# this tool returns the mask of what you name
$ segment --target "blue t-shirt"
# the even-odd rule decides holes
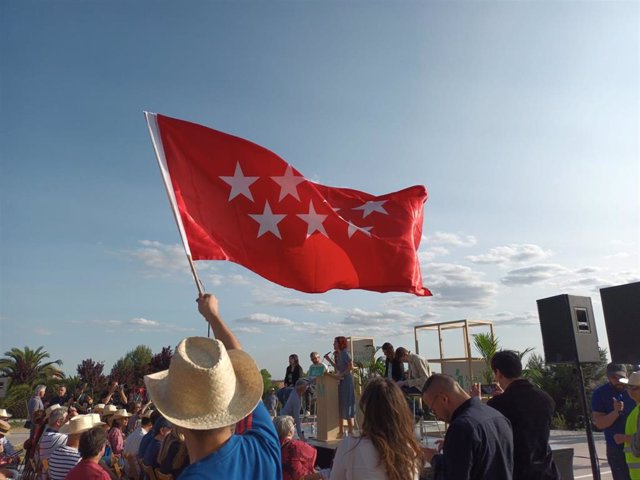
[[[604,429],[605,438],[608,447],[623,449],[623,445],[616,444],[613,438],[616,433],[624,434],[626,418],[635,406],[635,402],[630,397],[627,390],[620,392],[614,389],[610,383],[606,383],[593,391],[592,398],[592,411],[607,414],[613,410],[613,398],[624,401],[624,407],[623,414],[609,427]]]
[[[250,427],[241,435],[234,434],[220,449],[197,462],[188,466],[180,476],[180,480],[205,479],[246,480],[246,479],[277,480],[282,479],[281,455],[279,440],[270,417],[261,401],[253,412]]]

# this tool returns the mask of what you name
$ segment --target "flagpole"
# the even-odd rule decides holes
[[[180,216],[171,182],[171,179],[167,165],[157,123],[156,113],[144,111],[146,121],[160,171],[170,205],[186,255],[199,295],[204,295],[204,290],[203,285],[198,276],[190,250],[183,224]]]

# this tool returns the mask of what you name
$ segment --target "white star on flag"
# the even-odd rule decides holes
[[[243,172],[238,162],[236,165],[234,176],[219,176],[222,180],[231,186],[230,195],[228,200],[230,201],[238,195],[243,195],[252,201],[253,199],[249,186],[255,182],[260,177],[244,176]]]
[[[316,231],[320,232],[327,237],[329,237],[323,225],[322,224],[328,215],[318,214],[315,209],[311,200],[309,203],[309,214],[297,214],[298,217],[305,221],[308,225],[307,234],[307,238]]]
[[[370,237],[371,235],[370,231],[373,227],[372,226],[364,227],[359,227],[350,222],[348,222],[348,237],[351,238],[356,231],[360,231],[364,234]]]
[[[273,176],[271,177],[275,182],[279,184],[281,188],[279,196],[279,201],[282,201],[287,195],[291,195],[293,197],[297,200],[300,201],[299,195],[297,189],[297,185],[307,180],[303,177],[294,175],[291,165],[288,165],[285,172],[284,176]]]
[[[354,207],[353,210],[363,210],[363,219],[373,212],[379,212],[388,215],[388,213],[382,205],[387,202],[384,200],[382,201],[368,201],[362,205],[358,207]]]
[[[273,214],[268,200],[265,204],[264,210],[262,214],[250,214],[248,215],[260,224],[257,238],[268,232],[273,233],[277,237],[282,240],[277,224],[285,218],[287,214]]]

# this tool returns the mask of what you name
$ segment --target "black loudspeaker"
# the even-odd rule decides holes
[[[537,300],[537,304],[542,334],[546,363],[587,363],[600,361],[596,328],[592,305],[590,297],[571,296],[566,294]]]
[[[600,289],[600,293],[609,343],[610,354],[613,362],[634,365],[640,364],[640,282]]]

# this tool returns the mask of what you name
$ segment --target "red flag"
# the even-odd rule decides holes
[[[417,253],[421,237],[424,203],[428,195],[423,185],[380,196],[343,188],[328,187],[307,180],[300,173],[271,151],[243,139],[191,123],[157,114],[156,118],[161,144],[158,154],[164,157],[175,202],[193,260],[229,260],[242,265],[275,283],[309,293],[323,292],[332,289],[363,289],[381,292],[400,291],[422,296],[432,295],[423,285]]]

